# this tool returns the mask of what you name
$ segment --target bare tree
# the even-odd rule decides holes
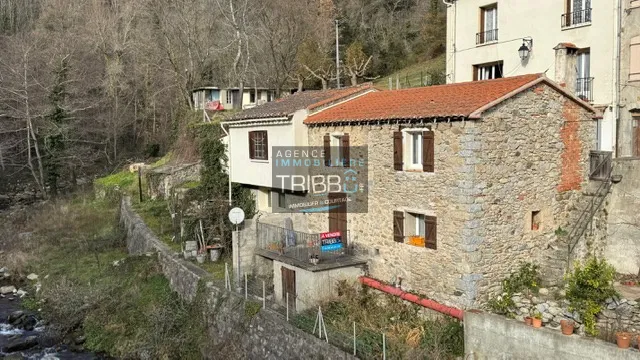
[[[358,42],[355,42],[347,48],[345,61],[344,66],[345,71],[349,75],[352,87],[358,84],[358,78],[361,78],[365,76],[370,65],[371,64],[372,56],[367,56],[364,52],[362,44]]]

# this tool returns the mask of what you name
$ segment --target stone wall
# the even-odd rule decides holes
[[[127,247],[131,255],[157,254],[165,276],[169,279],[171,288],[181,297],[188,301],[192,301],[198,293],[199,284],[205,283],[204,295],[207,305],[204,311],[208,325],[208,340],[211,345],[209,353],[203,354],[208,358],[219,358],[216,347],[232,344],[238,350],[245,353],[237,356],[252,359],[354,359],[356,358],[289,324],[277,313],[268,309],[261,309],[255,316],[248,316],[245,309],[245,302],[243,297],[215,286],[207,272],[190,263],[184,261],[157,238],[132,209],[130,199],[123,198],[120,211],[120,221],[127,234]]]
[[[464,318],[465,350],[465,359],[481,360],[486,359],[551,359],[582,360],[591,359],[595,360],[608,359],[615,360],[640,359],[640,352],[635,349],[620,350],[614,344],[591,338],[587,338],[575,335],[569,336],[563,335],[558,331],[545,328],[537,329],[515,320],[506,319],[500,316],[484,313],[465,312]]]
[[[158,197],[167,198],[171,195],[171,191],[174,187],[187,182],[195,181],[199,181],[200,177],[201,163],[197,162],[198,163],[184,164],[176,166],[172,165],[166,165],[152,170],[146,174],[149,192],[149,196],[153,199]]]
[[[640,88],[637,73],[634,77],[635,81],[631,81],[630,67],[631,41],[635,38],[640,37],[640,8],[629,8],[629,0],[623,0],[623,8],[628,10],[622,12],[622,22],[623,30],[620,34],[622,44],[620,58],[620,115],[618,134],[617,157],[623,157],[638,156],[634,142],[635,138],[634,133],[637,133],[637,125],[634,127],[634,120],[631,111],[640,111]]]
[[[640,214],[638,210],[640,206],[640,159],[616,159],[613,164],[613,175],[622,175],[622,180],[618,183],[612,185],[610,202],[607,208],[609,213],[608,222],[608,241],[604,251],[605,257],[616,269],[619,273],[630,274],[638,274],[640,267]]]
[[[435,173],[395,171],[393,165],[393,132],[399,130],[400,125],[316,126],[309,129],[309,145],[322,146],[325,133],[341,132],[350,134],[350,146],[368,145],[369,193],[368,213],[347,215],[352,244],[371,250],[370,268],[371,276],[389,282],[401,276],[405,288],[417,291],[448,305],[467,307],[479,307],[487,296],[500,292],[501,281],[523,262],[532,261],[545,265],[551,253],[555,256],[554,265],[561,268],[553,275],[561,277],[567,256],[557,256],[556,249],[567,245],[559,243],[555,231],[559,227],[567,228],[580,211],[579,202],[583,200],[582,189],[587,185],[589,152],[595,145],[595,123],[592,113],[546,85],[542,84],[519,94],[487,111],[481,120],[458,121],[401,125],[423,129],[429,127],[435,132]],[[437,251],[393,242],[393,210],[401,210],[437,216]],[[312,232],[326,231],[328,227],[327,214],[318,214],[310,216],[309,223]],[[535,210],[542,221],[538,230],[532,230],[532,214]]]
[[[589,151],[595,147],[596,124],[591,113],[546,85],[539,85],[502,103],[489,111],[478,124],[479,131],[476,137],[483,145],[475,161],[477,190],[467,200],[479,208],[471,217],[479,224],[467,230],[474,241],[473,245],[465,248],[465,260],[472,264],[473,272],[483,279],[476,284],[478,293],[493,294],[501,292],[501,280],[505,278],[523,262],[535,262],[542,265],[541,269],[547,279],[560,280],[567,263],[566,253],[550,262],[558,250],[565,251],[568,244],[556,236],[556,230],[560,227],[568,231],[573,227],[573,223],[582,210],[585,199],[582,192],[588,187],[589,161]],[[533,212],[538,212],[540,223],[536,230],[532,225]],[[553,272],[547,271],[549,267],[560,268]]]

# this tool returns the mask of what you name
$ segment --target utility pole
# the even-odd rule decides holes
[[[336,78],[337,88],[340,89],[340,70],[339,49],[339,21],[337,18],[335,21],[336,42]]]

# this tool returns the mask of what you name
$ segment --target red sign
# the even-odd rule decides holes
[[[332,238],[341,237],[341,232],[326,232],[320,234],[321,239],[325,239]]]

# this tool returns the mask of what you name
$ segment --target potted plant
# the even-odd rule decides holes
[[[532,322],[533,318],[529,316],[526,316],[524,319],[525,324],[529,326],[533,325],[532,324]]]
[[[574,328],[575,324],[572,320],[564,319],[560,321],[560,322],[562,334],[567,335],[572,335],[574,331]]]
[[[618,348],[625,349],[629,348],[630,345],[631,335],[629,332],[621,331],[617,332],[616,333],[616,341]]]
[[[532,320],[532,324],[534,328],[538,328],[542,327],[542,315],[540,312],[536,312],[533,317]]]

